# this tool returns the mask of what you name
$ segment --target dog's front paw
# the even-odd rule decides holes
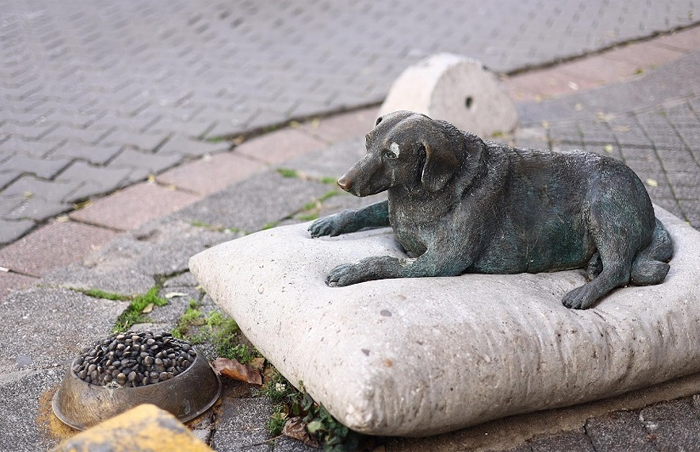
[[[563,297],[562,304],[568,308],[575,309],[586,309],[596,302],[596,298],[588,286],[588,284],[585,284],[569,292]]]
[[[308,230],[312,238],[324,236],[336,236],[341,233],[342,223],[337,213],[335,214],[315,220],[309,227]]]
[[[364,273],[358,265],[350,264],[342,264],[337,266],[331,271],[326,279],[326,284],[331,287],[340,286],[347,286],[361,282],[365,280]]]

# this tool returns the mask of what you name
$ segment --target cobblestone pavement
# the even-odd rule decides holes
[[[564,149],[584,149],[616,157],[631,167],[646,184],[648,192],[655,203],[700,229],[700,105],[700,52],[696,51],[642,78],[624,84],[610,85],[600,89],[543,102],[520,105],[521,120],[525,123],[525,130],[521,131],[519,143],[526,147],[546,147]]]
[[[265,2],[108,1],[1,0],[0,5],[0,245],[12,242],[45,220],[72,209],[74,204],[134,183],[194,157],[227,150],[227,143],[200,140],[263,128],[296,118],[379,102],[401,70],[421,58],[441,50],[477,57],[495,71],[509,72],[583,54],[623,42],[690,25],[698,18],[698,5],[682,0],[648,2],[593,0],[564,2],[511,0],[496,2],[467,1],[381,2],[362,1],[337,3],[330,0]]]

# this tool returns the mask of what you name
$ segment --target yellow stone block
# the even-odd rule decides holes
[[[151,404],[143,404],[99,424],[66,440],[51,452],[169,452],[173,451],[186,452],[213,452],[208,446],[193,435],[190,430],[171,414]]]

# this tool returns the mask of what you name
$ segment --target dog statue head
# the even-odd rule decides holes
[[[434,120],[424,115],[408,111],[396,111],[377,119],[375,126],[366,136],[366,155],[338,180],[338,184],[342,189],[358,196],[368,196],[396,187],[403,187],[411,191],[422,190],[429,192],[437,192],[443,189],[458,170],[480,158],[483,142],[474,135],[460,131],[447,122]]]

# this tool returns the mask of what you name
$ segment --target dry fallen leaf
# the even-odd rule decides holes
[[[310,447],[320,448],[320,444],[316,438],[310,435],[306,428],[306,424],[301,417],[292,417],[286,421],[283,429],[282,434],[286,436],[303,442]]]
[[[213,369],[219,374],[237,380],[246,382],[251,384],[262,385],[262,378],[260,372],[255,367],[250,364],[243,365],[236,360],[232,360],[227,358],[219,357],[212,364]]]
[[[151,312],[153,312],[152,311],[154,307],[154,303],[150,303],[141,311],[143,314],[147,314]]]

